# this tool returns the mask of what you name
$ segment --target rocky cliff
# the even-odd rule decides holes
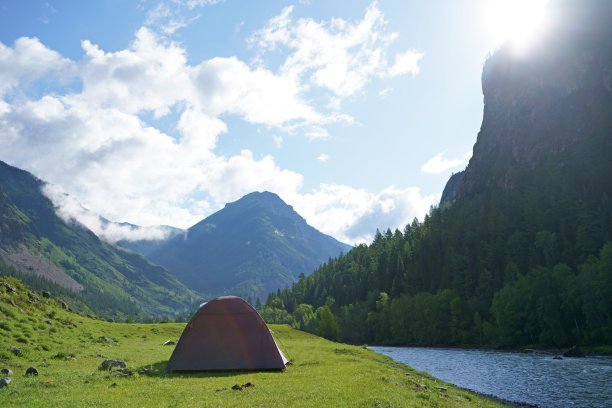
[[[510,190],[535,172],[556,172],[559,179],[579,185],[590,177],[575,170],[610,150],[612,122],[612,2],[605,0],[563,1],[551,2],[551,27],[525,55],[518,54],[508,45],[500,49],[485,62],[482,77],[482,86],[484,97],[484,109],[482,125],[473,151],[473,155],[457,190],[457,198],[471,197],[490,188]]]

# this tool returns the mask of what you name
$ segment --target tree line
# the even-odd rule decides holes
[[[290,323],[293,327],[345,342],[403,345],[472,345],[510,347],[526,346],[557,347],[612,344],[612,208],[608,194],[609,186],[587,189],[557,188],[552,184],[540,183],[534,178],[512,190],[490,189],[467,199],[432,208],[422,222],[415,220],[402,230],[377,232],[372,243],[359,245],[346,254],[330,260],[309,276],[302,275],[293,286],[269,295],[261,313],[266,321],[274,323]]]

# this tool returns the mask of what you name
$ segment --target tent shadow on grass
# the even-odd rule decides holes
[[[277,370],[245,370],[211,371],[166,371],[166,366],[169,360],[163,360],[155,363],[141,366],[136,368],[137,372],[142,373],[147,376],[151,377],[178,378],[200,378],[223,377],[229,377],[243,375],[251,375],[257,372],[264,371],[267,373],[277,373],[281,374],[284,370],[281,369]]]

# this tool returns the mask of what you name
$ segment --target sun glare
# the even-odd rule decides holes
[[[546,24],[546,14],[545,10],[548,0],[489,0],[487,21],[492,35],[498,46],[507,41],[519,52],[525,52],[537,37],[538,34]]]

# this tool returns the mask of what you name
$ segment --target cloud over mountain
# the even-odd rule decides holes
[[[449,169],[462,165],[466,164],[473,152],[469,151],[464,154],[461,158],[457,159],[448,159],[444,158],[445,152],[441,152],[436,155],[423,164],[421,168],[423,172],[435,174],[439,174]]]
[[[353,23],[336,18],[324,23],[304,18],[293,22],[289,7],[249,38],[261,57],[250,64],[235,56],[215,57],[190,64],[188,52],[182,45],[145,26],[138,29],[131,44],[123,50],[107,51],[86,38],[81,43],[84,54],[81,60],[67,59],[35,38],[21,37],[11,45],[0,44],[0,142],[3,146],[2,159],[36,174],[79,201],[87,210],[114,221],[127,221],[141,225],[173,225],[185,228],[202,219],[213,210],[254,190],[272,190],[303,213],[311,224],[322,231],[349,242],[367,239],[373,232],[372,225],[394,227],[421,215],[435,199],[420,196],[417,189],[388,188],[376,194],[349,186],[324,184],[314,191],[303,192],[304,174],[279,166],[272,154],[256,155],[248,149],[229,155],[217,152],[219,140],[232,131],[228,117],[313,141],[330,137],[328,126],[335,124],[352,125],[356,120],[339,109],[341,99],[357,93],[372,79],[417,73],[421,54],[409,51],[389,56],[389,46],[398,35],[387,31],[383,14],[373,2],[361,20]],[[103,230],[68,203],[57,192],[48,195],[65,211],[103,235]],[[279,67],[267,67],[263,59],[274,47],[285,47],[288,51]],[[327,90],[335,99],[331,105],[316,105],[309,95],[313,88]],[[148,16],[151,24],[168,16],[162,8]],[[215,2],[181,2],[187,9]]]

